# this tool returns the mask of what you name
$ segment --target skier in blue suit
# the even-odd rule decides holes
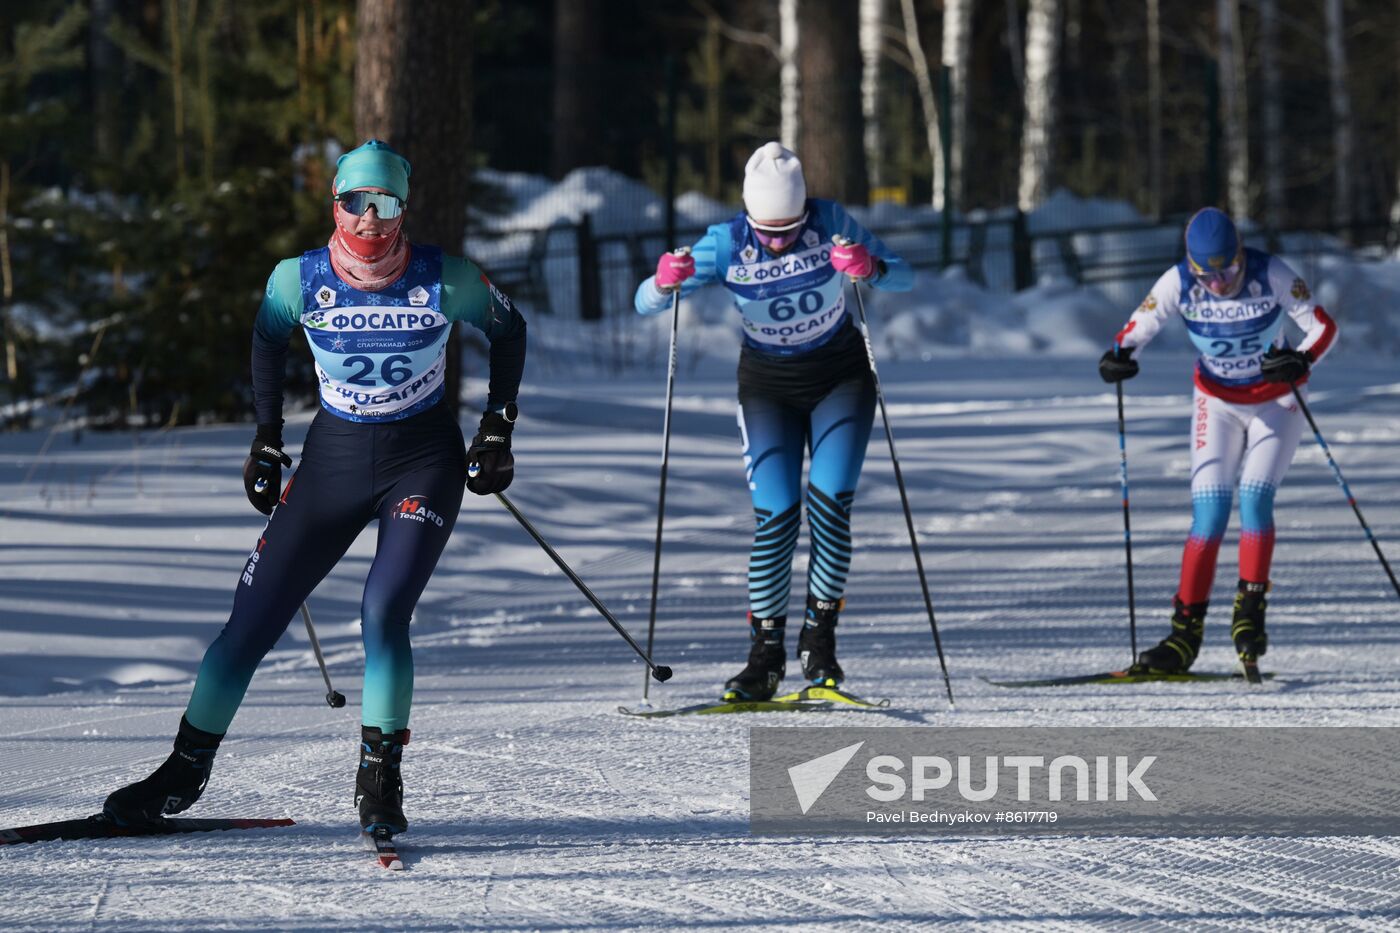
[[[378,520],[378,547],[365,584],[361,613],[366,665],[362,706],[361,761],[355,789],[363,829],[390,834],[406,830],[400,769],[413,691],[413,670],[408,628],[412,613],[453,530],[465,484],[480,496],[504,490],[514,477],[510,441],[526,351],[526,322],[472,261],[409,242],[401,230],[409,193],[407,160],[380,141],[371,140],[340,158],[331,195],[335,229],[327,245],[276,265],[253,327],[252,364],[257,430],[244,470],[245,491],[254,507],[270,517],[254,549],[242,566],[228,623],[206,652],[170,757],[153,774],[108,796],[103,811],[119,823],[143,822],[187,809],[203,792],[218,745],[231,724],[259,661],[276,643],[301,605],[371,520]],[[446,399],[446,348],[451,326],[459,320],[474,324],[491,340],[488,406],[469,451]],[[299,325],[307,335],[319,379],[321,408],[310,426],[299,465],[283,488],[280,475],[293,461],[282,449],[282,387],[289,337]]]
[[[808,683],[835,687],[845,678],[836,656],[835,632],[852,557],[851,508],[874,417],[875,391],[863,342],[846,302],[847,278],[884,291],[908,291],[913,285],[913,269],[832,201],[808,197],[802,167],[795,153],[771,141],[754,152],[746,166],[743,193],[745,209],[729,221],[712,226],[687,254],[662,255],[655,275],[639,285],[634,303],[639,314],[657,314],[669,308],[676,290],[683,297],[708,284],[723,283],[741,316],[744,339],[738,367],[739,431],[756,524],[749,564],[750,651],[746,667],[724,685],[725,700],[771,699],[786,671],[784,642],[793,558],[799,532],[804,450],[811,453],[805,497],[811,541],[805,616],[796,651]]]

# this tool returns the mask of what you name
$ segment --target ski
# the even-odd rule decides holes
[[[1243,672],[1169,673],[1156,673],[1129,669],[1091,674],[1028,680],[998,681],[981,678],[995,686],[1013,688],[1113,684],[1128,684],[1162,682],[1174,682],[1189,683],[1226,681],[1244,679],[1247,675]],[[1260,679],[1273,678],[1273,673],[1259,674],[1256,664],[1255,673]]]
[[[661,718],[685,715],[708,715],[765,712],[808,712],[831,708],[831,703],[825,700],[774,700],[763,701],[723,701],[697,704],[673,709],[632,709],[621,705],[617,708],[620,713],[635,718]]]
[[[892,705],[890,699],[881,699],[877,701],[868,700],[857,695],[845,692],[836,687],[812,685],[797,692],[774,698],[777,702],[810,701],[815,700],[835,702],[865,708],[884,709]]]
[[[361,837],[367,847],[376,853],[377,862],[382,868],[395,871],[403,871],[405,867],[398,851],[397,845],[390,834],[382,830],[377,829],[372,833],[361,832]]]
[[[1266,675],[1261,673],[1258,666],[1258,661],[1255,655],[1242,653],[1240,657],[1240,670],[1246,681],[1252,685],[1261,684]]]
[[[121,825],[99,814],[80,819],[66,820],[0,830],[0,845],[31,843],[45,841],[93,839],[181,834],[186,833],[282,827],[295,825],[292,819],[225,819],[165,818],[145,823]]]

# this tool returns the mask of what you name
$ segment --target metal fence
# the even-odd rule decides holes
[[[918,270],[938,270],[961,266],[969,280],[994,292],[1009,294],[1032,286],[1048,276],[1096,287],[1112,300],[1128,306],[1139,300],[1166,268],[1183,256],[1181,234],[1187,215],[1148,221],[1057,229],[1036,228],[1020,211],[1007,211],[972,221],[954,223],[946,234],[939,218],[874,227],[873,232]],[[678,225],[673,243],[656,226],[597,234],[588,214],[579,221],[501,235],[478,234],[476,244],[498,244],[486,266],[493,280],[530,312],[590,320],[631,313],[634,288],[653,272],[657,257],[666,249],[696,241],[706,229],[697,224]],[[1385,220],[1350,225],[1345,229],[1273,230],[1245,227],[1246,243],[1302,262],[1304,276],[1320,256],[1347,256],[1353,259],[1382,259],[1392,254],[1400,229]]]

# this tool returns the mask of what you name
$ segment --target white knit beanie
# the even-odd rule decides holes
[[[775,140],[765,144],[755,151],[747,162],[743,187],[743,199],[749,218],[760,221],[771,221],[798,217],[803,213],[806,199],[806,188],[801,164],[796,155]]]

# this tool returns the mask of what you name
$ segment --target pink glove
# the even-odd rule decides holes
[[[655,282],[658,288],[664,290],[671,290],[677,288],[687,279],[695,274],[695,261],[688,251],[684,253],[665,253],[659,259],[655,276]]]
[[[875,274],[877,268],[875,259],[863,245],[856,243],[833,246],[831,253],[831,264],[839,274],[844,274],[854,279],[865,279]]]

